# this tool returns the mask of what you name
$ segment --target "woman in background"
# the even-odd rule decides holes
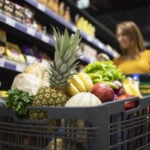
[[[135,23],[131,21],[126,21],[118,24],[116,29],[117,39],[119,43],[122,53],[120,57],[115,59],[114,58],[114,63],[119,69],[123,71],[124,74],[129,74],[140,73],[138,74],[146,73],[150,73],[150,50],[145,50],[144,44],[143,37],[139,29]]]

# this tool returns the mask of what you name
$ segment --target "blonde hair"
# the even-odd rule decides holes
[[[140,53],[141,52],[145,50],[143,37],[141,32],[137,25],[134,22],[130,21],[125,21],[120,23],[117,25],[116,32],[119,28],[122,32],[122,33],[130,37],[131,41],[131,46],[129,50],[127,51],[123,51],[122,49],[123,54],[125,54],[125,52],[128,52],[128,54],[135,55],[139,55]]]

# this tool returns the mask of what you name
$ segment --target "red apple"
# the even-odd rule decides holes
[[[92,91],[92,93],[96,95],[102,102],[106,102],[114,100],[114,92],[112,88],[107,84],[102,82],[97,82],[99,83],[94,84]]]
[[[130,100],[132,101],[128,101],[124,103],[124,107],[126,111],[127,110],[134,108],[136,104],[136,101],[134,100]],[[135,96],[127,94],[123,94],[119,96],[118,96],[117,100],[123,100],[134,97]]]

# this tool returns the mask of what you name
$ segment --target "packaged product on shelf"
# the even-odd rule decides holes
[[[1,42],[6,43],[7,39],[7,36],[5,31],[0,29],[0,40]]]
[[[95,28],[90,22],[88,25],[88,34],[93,37],[95,37]]]
[[[46,4],[49,9],[53,10],[54,0],[47,0],[47,4]]]
[[[78,27],[78,21],[80,17],[80,15],[78,14],[76,14],[74,20],[76,26]]]
[[[25,15],[25,11],[24,7],[21,6],[17,4],[13,4],[15,5],[15,9],[14,14],[16,20],[20,22],[23,22]]]
[[[21,47],[22,50],[26,59],[26,63],[29,65],[33,64],[34,63],[39,62],[41,59],[38,51],[35,47],[27,45],[25,45]]]
[[[44,5],[47,5],[47,1],[49,0],[37,0]]]
[[[4,3],[4,5],[3,10],[5,15],[12,17],[14,17],[14,13],[15,7],[14,3],[8,0],[5,0]]]
[[[64,13],[64,19],[69,22],[71,21],[71,17],[70,8],[71,7],[67,6]]]
[[[42,27],[41,23],[37,21],[37,32],[42,32]]]
[[[45,26],[43,26],[42,32],[43,34],[47,34],[47,27]]]
[[[38,25],[36,20],[34,18],[32,25],[31,25],[33,29],[37,31],[38,29]]]
[[[64,2],[60,2],[59,9],[59,15],[64,16],[65,6]]]
[[[4,4],[4,0],[0,0],[0,12],[3,8]]]
[[[81,46],[82,52],[84,57],[88,58],[89,62],[93,62],[97,60],[96,56],[97,58],[97,51],[95,49],[88,45],[84,43],[83,42]]]
[[[76,27],[77,25],[78,29],[83,30],[84,17],[83,19],[83,17],[79,17],[76,22]]]
[[[6,51],[5,47],[5,43],[1,42],[0,43],[0,56],[5,55]]]
[[[110,60],[109,56],[107,54],[103,53],[99,53],[98,55],[97,53],[97,60],[100,61],[106,61]]]
[[[0,30],[0,56],[5,55],[6,51],[5,46],[5,44],[7,40],[7,36],[5,31],[4,30]]]
[[[77,27],[77,28],[81,30],[87,34],[93,37],[95,37],[95,26],[88,21],[88,20],[81,16],[78,15],[78,13],[75,17],[75,23]]]
[[[25,8],[25,14],[24,23],[29,26],[31,26],[33,22],[34,18],[34,11],[30,8],[27,6]]]
[[[59,0],[54,0],[53,12],[54,11],[57,15],[59,11]]]
[[[21,50],[18,45],[10,42],[6,42],[6,55],[7,59],[8,59],[21,63],[25,63],[25,59],[23,54],[22,54]]]
[[[52,60],[50,56],[47,56],[49,55],[45,52],[39,51],[39,53],[41,60],[46,60],[51,61]]]

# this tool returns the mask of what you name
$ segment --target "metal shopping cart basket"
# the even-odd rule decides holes
[[[0,150],[150,150],[150,95],[139,100],[137,97],[115,102],[111,102],[103,104],[98,106],[73,108],[69,107],[65,108],[63,107],[29,107],[29,111],[38,110],[42,111],[44,110],[47,114],[47,118],[40,120],[32,120],[28,118],[23,119],[18,117],[13,110],[7,109],[3,106],[0,106]],[[136,99],[136,107],[129,110],[125,110],[124,107],[125,102],[129,102]]]

